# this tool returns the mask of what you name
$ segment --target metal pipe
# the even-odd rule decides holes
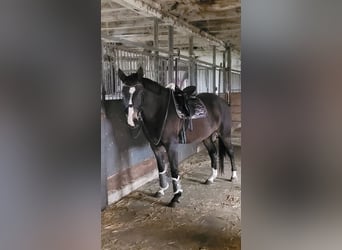
[[[222,68],[223,66],[222,75],[223,73],[222,78],[223,82],[222,87],[222,93],[225,93],[226,91],[226,49],[223,53],[223,61],[222,61],[223,63]]]
[[[159,81],[159,52],[158,50],[154,50],[154,65],[155,79],[158,83]],[[153,28],[154,36],[154,44],[153,44],[155,48],[158,48],[159,46],[159,41],[158,37],[159,33],[158,19],[156,18],[154,18],[154,30]]]
[[[171,26],[168,26],[168,39],[169,55],[168,72],[168,82],[174,82],[174,75],[173,54],[174,54],[173,51],[173,26],[169,25]]]
[[[231,46],[228,46],[227,51],[227,69],[228,79],[227,83],[228,81],[228,86],[229,98],[230,100],[231,86],[231,77],[232,79],[231,74]]]
[[[195,85],[194,82],[195,81],[194,74],[194,68],[193,55],[194,57],[193,50],[193,36],[190,36],[189,39],[189,58],[188,56],[189,60],[189,81],[190,85]]]
[[[213,46],[213,66],[212,71],[213,69],[212,77],[212,81],[213,91],[214,95],[216,91],[215,92],[216,84],[216,46]]]
[[[178,54],[176,53],[161,49],[162,48],[157,48],[153,46],[149,46],[145,44],[124,39],[114,37],[106,36],[108,37],[103,36],[102,39],[104,41],[108,41],[125,44],[126,46],[139,47],[148,50],[153,51],[157,51],[166,55],[170,55],[175,56]],[[209,63],[201,60],[195,59],[193,57],[194,62],[205,65],[212,66],[212,63]],[[180,55],[179,57],[182,59],[190,60],[190,56]],[[119,45],[115,45],[113,44],[112,46],[126,50],[127,50],[127,47],[123,47]],[[221,68],[221,66],[219,65],[214,65],[218,68]],[[140,53],[144,53],[148,54],[149,53],[143,52],[138,52]]]

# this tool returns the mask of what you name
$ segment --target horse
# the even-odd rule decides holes
[[[143,69],[140,67],[137,72],[127,76],[121,69],[118,69],[118,75],[122,82],[123,105],[127,116],[127,123],[130,128],[137,129],[141,129],[148,141],[155,156],[159,173],[159,190],[155,193],[155,197],[161,197],[169,186],[167,179],[166,173],[168,165],[170,166],[174,195],[168,206],[175,207],[183,193],[178,168],[177,146],[179,143],[179,134],[182,127],[182,121],[177,114],[174,98],[172,96],[172,90],[164,87],[148,78],[143,77]],[[192,130],[186,130],[187,144],[204,142],[203,143],[207,150],[211,160],[211,168],[212,172],[209,178],[205,182],[207,185],[213,183],[218,174],[217,167],[217,150],[219,155],[219,172],[224,174],[224,156],[229,155],[231,166],[231,181],[238,179],[237,172],[234,160],[234,153],[231,141],[231,127],[232,125],[230,107],[226,101],[214,94],[210,93],[200,93],[197,96],[205,106],[207,111],[206,117],[192,120]],[[214,141],[214,137],[218,138],[218,151]]]

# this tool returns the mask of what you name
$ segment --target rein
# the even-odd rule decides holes
[[[168,115],[170,105],[171,95],[171,90],[172,92],[171,88],[169,91],[169,95],[167,107],[165,114],[165,116],[163,122],[162,127],[158,140],[152,140],[152,138],[149,133],[145,125],[143,117],[142,118],[141,120],[142,126],[144,130],[146,137],[148,137],[149,141],[153,142],[153,143],[156,147],[160,142],[161,138],[165,128],[166,122]],[[143,116],[143,113],[142,114]]]

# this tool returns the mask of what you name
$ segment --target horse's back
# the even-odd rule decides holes
[[[228,103],[223,99],[216,95],[211,93],[201,93],[197,95],[198,98],[202,100],[202,101],[206,106],[208,110],[208,108],[213,110],[218,109],[222,111],[228,110],[229,111],[230,111],[230,107]]]
[[[205,105],[207,109],[208,117],[211,120],[220,123],[224,123],[224,128],[222,129],[226,129],[231,126],[231,113],[229,104],[223,99],[220,97],[214,94],[210,93],[201,93],[197,95],[197,96]]]

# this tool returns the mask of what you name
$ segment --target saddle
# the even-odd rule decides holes
[[[178,117],[183,121],[181,130],[179,136],[179,143],[185,144],[187,140],[186,137],[186,131],[189,129],[191,132],[193,128],[192,124],[192,120],[195,119],[206,117],[207,113],[206,108],[202,101],[198,98],[197,98],[195,94],[196,88],[195,86],[189,86],[181,90],[180,88],[176,87],[173,93],[174,101]]]

